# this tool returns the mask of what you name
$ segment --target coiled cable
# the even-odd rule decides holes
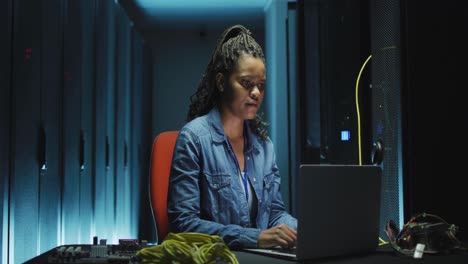
[[[200,233],[188,232],[186,233],[169,233],[162,243],[159,245],[141,249],[136,253],[136,257],[143,263],[167,264],[180,263],[209,264],[213,263],[239,264],[239,263],[235,255],[227,246],[224,242],[221,237],[214,235],[209,235]]]

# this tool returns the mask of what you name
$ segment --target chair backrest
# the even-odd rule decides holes
[[[150,166],[150,198],[151,206],[156,223],[156,227],[158,238],[158,243],[159,245],[169,232],[167,210],[167,198],[170,170],[171,170],[172,158],[175,144],[179,131],[165,131],[156,136],[153,142]]]

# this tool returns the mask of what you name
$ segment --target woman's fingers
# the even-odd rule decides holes
[[[297,231],[288,226],[284,224],[279,225],[263,231],[260,233],[258,245],[261,248],[266,248],[270,247],[279,246],[286,248],[294,247],[296,243],[297,237]]]
[[[286,225],[282,224],[281,224],[273,228],[276,236],[277,236],[278,241],[282,247],[292,247],[295,245],[297,238],[297,234],[296,230],[293,229]]]

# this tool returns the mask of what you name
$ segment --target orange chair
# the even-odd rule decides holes
[[[150,165],[150,178],[149,182],[150,192],[150,199],[152,211],[156,222],[156,227],[158,238],[158,244],[160,244],[169,232],[167,210],[167,198],[169,179],[173,153],[175,144],[179,131],[165,131],[156,136],[153,143]]]

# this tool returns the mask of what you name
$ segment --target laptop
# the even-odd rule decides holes
[[[247,249],[245,251],[293,260],[303,260],[363,253],[373,252],[377,249],[379,241],[380,223],[381,177],[382,171],[379,166],[367,165],[342,165],[304,164],[299,167],[299,173],[296,183],[296,205],[298,224],[298,231],[296,247],[291,250],[278,248],[266,249]]]

